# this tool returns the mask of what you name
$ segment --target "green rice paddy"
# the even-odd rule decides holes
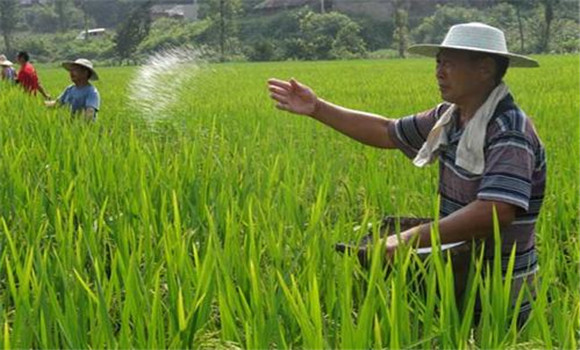
[[[544,208],[537,224],[537,245],[541,268],[538,296],[527,324],[518,331],[507,307],[506,287],[498,274],[473,280],[486,303],[481,323],[472,326],[471,314],[454,303],[449,266],[436,254],[430,263],[420,263],[410,251],[397,257],[392,272],[385,279],[378,261],[366,272],[353,257],[339,256],[333,249],[334,242],[357,240],[366,232],[353,230],[354,226],[378,222],[383,215],[432,216],[437,212],[437,167],[417,169],[401,153],[372,149],[359,144],[306,117],[279,112],[267,96],[266,79],[296,77],[326,99],[342,105],[396,118],[433,107],[439,102],[432,61],[423,59],[366,61],[208,65],[201,70],[181,93],[179,102],[167,110],[169,118],[152,129],[127,99],[134,68],[99,68],[102,106],[96,125],[71,120],[66,110],[46,110],[40,101],[2,84],[0,91],[0,348],[248,348],[255,349],[315,348],[563,348],[578,349],[580,308],[579,178],[580,138],[579,60],[577,56],[539,56],[540,69],[512,69],[505,78],[520,106],[531,116],[547,150],[549,175]],[[63,69],[40,67],[40,78],[54,97],[70,82]],[[423,268],[426,293],[418,293],[414,281]]]

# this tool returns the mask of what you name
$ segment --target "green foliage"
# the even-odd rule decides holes
[[[80,57],[85,58],[89,58],[96,61],[104,61],[109,59],[115,55],[115,46],[113,41],[109,38],[105,38],[103,39],[86,41],[84,40],[76,40],[70,41],[64,46],[66,47],[57,59],[64,60],[73,60]]]
[[[399,53],[399,57],[404,58],[406,57],[406,52],[408,40],[408,12],[403,8],[395,10],[395,29],[393,32],[393,40],[395,45],[396,43]]]
[[[578,35],[578,24],[576,21],[568,19],[556,19],[554,22],[554,29],[551,35],[552,36],[550,53],[577,53],[580,49],[580,38]]]
[[[352,21],[347,21],[338,31],[334,40],[333,40],[331,49],[329,53],[329,57],[335,59],[345,59],[360,58],[366,56],[366,46],[364,40],[359,36],[360,26],[356,23]]]
[[[178,47],[184,45],[194,45],[199,39],[208,28],[210,24],[210,20],[205,20],[194,22],[184,22],[180,20],[165,18],[161,18],[152,23],[150,32],[146,39],[141,43],[138,49],[139,53],[148,54],[171,47]]]
[[[579,24],[577,16],[579,6],[577,2],[533,0],[528,1],[512,0],[490,1],[491,6],[475,1],[444,1],[441,5],[427,4],[414,0],[388,0],[399,9],[388,18],[380,19],[357,13],[333,13],[319,14],[312,12],[311,6],[268,12],[252,10],[259,0],[199,0],[199,15],[202,20],[192,23],[162,18],[154,24],[153,33],[132,49],[133,63],[148,54],[170,47],[189,45],[201,47],[213,56],[209,60],[250,60],[254,61],[308,59],[333,59],[367,57],[367,51],[379,51],[372,57],[384,57],[384,50],[395,48],[402,57],[408,44],[423,42],[440,43],[451,24],[477,20],[499,27],[504,31],[510,51],[524,53],[539,53],[546,50],[546,40],[549,40],[549,51],[556,53],[578,52],[579,44],[575,29]],[[55,0],[52,4],[23,7],[19,12],[23,15],[15,30],[16,36],[27,38],[23,45],[42,53],[38,58],[44,61],[80,53],[90,54],[100,60],[111,60],[119,55],[118,50],[111,50],[108,40],[102,41],[103,47],[91,44],[86,47],[60,38],[72,28],[79,30],[85,27],[85,13],[88,27],[103,26],[112,32],[111,27],[122,21],[126,22],[132,9],[139,3],[131,0],[104,0],[94,1],[72,0]],[[156,0],[156,3],[177,3],[190,4],[191,0]],[[547,30],[546,13],[551,13],[550,31]],[[137,30],[138,26],[129,26],[125,25],[125,31]],[[325,0],[327,9],[334,5],[331,1]],[[312,8],[319,8],[318,2]],[[52,37],[46,33],[56,33]]]
[[[73,3],[69,0],[54,0],[54,11],[58,19],[58,28],[60,32],[66,31],[68,29],[70,20],[69,18],[69,14],[67,13],[72,6],[69,6]]]
[[[9,55],[13,55],[12,40],[12,36],[15,30],[18,23],[18,19],[19,15],[18,6],[17,0],[4,0],[0,2],[0,30],[4,40],[5,49]]]
[[[255,6],[263,2],[263,0],[243,0],[241,1],[242,7],[242,9],[244,13],[248,13],[253,12]]]
[[[237,20],[241,13],[242,8],[241,4],[241,0],[207,0],[208,7],[206,17],[210,22],[205,34],[205,38],[206,42],[214,44],[218,49],[220,60],[224,61],[227,56],[238,50],[239,46],[238,35],[238,27]]]
[[[88,15],[95,21],[95,25],[99,27],[114,28],[119,26],[129,15],[136,3],[142,3],[142,1],[138,2],[130,0],[100,0],[96,1],[86,1],[83,5],[86,10]]]
[[[59,28],[59,17],[52,7],[37,5],[26,9],[23,12],[23,19],[25,24],[29,27],[31,31],[43,33],[44,32],[55,33]]]
[[[399,53],[399,57],[404,58],[406,57],[406,52],[408,44],[409,28],[408,18],[409,16],[408,10],[409,8],[409,4],[408,0],[391,0],[393,7],[394,26],[393,35],[393,45],[395,45]]]
[[[275,42],[270,39],[266,39],[262,38],[253,42],[247,52],[246,55],[250,61],[275,61],[280,59],[279,53],[277,52]]]
[[[552,20],[549,34],[547,34],[547,25],[544,19],[545,13],[541,8],[536,8],[530,15],[527,25],[533,39],[530,42],[530,51],[535,52],[544,52],[548,50],[553,53],[567,53],[578,52],[580,48],[580,40],[578,36],[578,22],[574,20],[559,17]],[[549,35],[549,47],[546,41],[546,35]]]
[[[274,14],[267,16],[253,16],[240,19],[240,40],[246,46],[245,53],[248,58],[253,61],[261,61],[270,60],[275,61],[290,58],[290,54],[295,51],[290,46],[294,38],[300,37],[300,18],[304,16],[307,10],[303,9],[295,9]]]
[[[508,47],[511,52],[522,52],[521,47],[521,41],[519,24],[517,16],[517,8],[507,3],[501,3],[492,7],[486,11],[487,18],[486,22],[491,25],[502,29],[504,32]],[[522,18],[524,34],[527,26],[525,18]],[[524,53],[529,43],[526,43],[526,39],[524,37]],[[519,15],[524,17],[527,12]]]
[[[370,18],[362,18],[359,16],[352,16],[350,17],[361,26],[360,35],[364,41],[369,51],[372,51],[391,47],[393,41],[392,34],[394,31],[394,24],[391,18],[383,20],[378,20]]]
[[[242,22],[241,38],[249,47],[246,51],[249,59],[258,61],[267,60],[300,59],[312,60],[317,59],[334,59],[363,57],[366,53],[366,45],[362,37],[360,26],[344,14],[333,12],[322,14],[314,13],[306,8],[302,8],[270,16],[261,19],[255,18]]]
[[[84,20],[82,11],[73,5],[71,0],[58,0],[51,6],[38,4],[21,9],[22,19],[21,27],[25,28],[35,33],[54,33],[58,31],[63,32],[71,28],[80,29],[84,27]],[[94,24],[94,22],[91,18],[88,24],[91,28]]]
[[[389,49],[383,49],[379,50],[373,51],[368,54],[368,58],[373,59],[389,59],[398,58],[399,55],[397,50]]]
[[[114,39],[116,53],[121,62],[128,59],[134,58],[133,55],[143,40],[148,36],[151,25],[150,9],[152,5],[152,0],[149,0],[142,4],[138,4],[133,10],[117,31],[117,34]]]
[[[49,45],[42,38],[34,37],[30,37],[23,38],[18,41],[18,47],[19,51],[26,51],[33,55],[35,61],[47,61],[51,59],[51,51]]]
[[[442,42],[446,33],[451,26],[456,24],[477,21],[484,21],[484,16],[482,12],[476,9],[471,9],[450,5],[446,5],[442,6],[438,5],[434,14],[424,19],[419,26],[412,30],[412,34],[413,38],[416,43],[438,43]]]
[[[112,62],[112,58],[115,57],[114,45],[111,34],[106,35],[98,39],[90,40],[77,40],[78,30],[72,30],[64,33],[52,34],[21,34],[16,37],[20,49],[27,51],[31,54],[35,62],[60,62],[63,60],[75,59],[81,57],[90,59],[96,62]]]
[[[266,15],[262,16],[258,15],[248,16],[240,19],[240,39],[246,42],[252,42],[252,39],[259,38],[270,38],[279,42],[290,37],[298,36],[300,32],[300,19],[309,11],[305,8],[284,11],[270,15]]]
[[[539,45],[539,50],[542,52],[549,52],[550,48],[550,42],[553,28],[552,27],[554,19],[556,7],[560,2],[560,0],[538,0],[543,10],[543,25],[542,30],[539,37],[541,39],[538,41]]]
[[[320,60],[341,58],[360,57],[366,53],[365,43],[360,36],[360,26],[345,15],[337,12],[332,12],[323,14],[319,14],[312,12],[306,12],[300,20],[300,35],[299,37],[288,40],[289,47],[288,54],[292,57],[309,60]]]
[[[510,1],[505,3],[501,3],[489,9],[486,13],[486,22],[503,29],[508,43],[508,50],[516,52],[543,52],[543,45],[545,45],[546,25],[544,18],[545,14],[542,8],[533,6],[533,2],[524,4],[514,1]],[[556,53],[568,53],[577,52],[580,46],[580,42],[577,33],[578,21],[566,18],[564,15],[559,15],[552,20],[550,35],[551,52]],[[518,11],[520,11],[520,17],[518,20]],[[519,25],[521,22],[521,34]]]

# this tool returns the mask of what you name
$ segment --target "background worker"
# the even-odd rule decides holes
[[[80,116],[89,121],[95,121],[97,117],[97,113],[100,107],[100,96],[98,90],[89,82],[98,80],[98,75],[93,66],[92,62],[86,59],[80,58],[76,60],[64,62],[62,66],[69,71],[70,78],[73,83],[64,90],[56,100],[44,102],[46,106],[53,107],[61,105],[65,105],[70,107],[73,117]]]
[[[13,63],[7,59],[8,58],[4,55],[0,55],[0,67],[1,71],[0,76],[3,81],[8,81],[14,83],[16,78],[16,73],[13,67]]]
[[[48,94],[40,83],[38,77],[37,73],[33,65],[29,62],[30,58],[29,54],[25,51],[20,51],[17,55],[17,62],[21,65],[17,75],[17,82],[23,87],[25,91],[35,96],[37,91],[40,92],[45,99],[51,99],[50,95]]]

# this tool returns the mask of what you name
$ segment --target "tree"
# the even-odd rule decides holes
[[[208,0],[208,11],[207,15],[211,21],[211,25],[208,29],[210,36],[217,44],[219,48],[220,61],[224,61],[228,50],[228,44],[237,39],[238,29],[236,21],[241,12],[242,6],[240,0]]]
[[[399,57],[403,58],[407,57],[405,53],[407,48],[408,34],[408,0],[392,0],[394,11],[394,15],[395,29],[393,33],[393,40],[397,42]]]
[[[67,8],[69,8],[71,4],[70,0],[55,0],[54,5],[54,10],[58,18],[58,28],[60,32],[63,32],[67,30],[69,26],[69,19],[67,15]]]
[[[536,0],[503,0],[503,2],[507,3],[513,6],[516,10],[516,16],[518,24],[518,28],[520,45],[520,52],[525,52],[525,43],[524,30],[522,16],[522,12],[531,9],[535,4]]]
[[[470,8],[470,9],[448,5],[440,6],[438,4],[435,13],[431,16],[424,18],[420,25],[413,30],[413,35],[415,42],[440,44],[442,42],[448,30],[452,25],[476,21],[485,21],[485,17],[480,10]]]
[[[550,41],[551,25],[554,19],[554,11],[555,7],[559,4],[559,0],[540,0],[540,1],[544,8],[544,26],[540,43],[540,52],[549,52]]]
[[[127,18],[134,5],[138,1],[130,0],[99,0],[97,1],[89,1],[84,4],[84,6],[87,12],[94,20],[97,26],[109,28],[112,27],[117,27],[123,20]]]
[[[17,25],[18,21],[18,5],[17,0],[0,0],[0,29],[2,33],[5,45],[6,52],[9,56],[13,55],[12,48],[12,35]]]
[[[321,14],[310,12],[306,12],[300,20],[300,36],[287,43],[287,49],[289,56],[301,59],[314,60],[326,59],[349,58],[363,56],[366,52],[365,44],[360,35],[360,26],[346,15],[338,12],[332,12]]]
[[[326,13],[330,11],[332,11],[333,5],[333,0],[319,0],[319,7],[320,13]]]
[[[153,4],[153,0],[149,0],[144,3],[134,8],[129,15],[126,21],[122,22],[114,39],[115,47],[115,51],[121,63],[125,60],[132,58],[139,44],[148,36],[151,26],[151,20],[150,9]]]
[[[89,11],[86,6],[87,6],[88,1],[86,0],[75,0],[75,6],[82,11],[83,15],[83,26],[85,33],[85,40],[89,40],[90,36],[88,35],[89,27]]]

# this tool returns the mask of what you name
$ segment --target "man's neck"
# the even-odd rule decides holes
[[[89,83],[90,82],[87,81],[83,82],[75,83],[75,86],[79,88],[84,87],[89,85]]]
[[[473,96],[465,101],[466,102],[458,103],[457,106],[459,111],[458,126],[462,128],[472,119],[479,108],[485,103],[489,96],[496,86],[494,86],[484,90],[480,93]]]

